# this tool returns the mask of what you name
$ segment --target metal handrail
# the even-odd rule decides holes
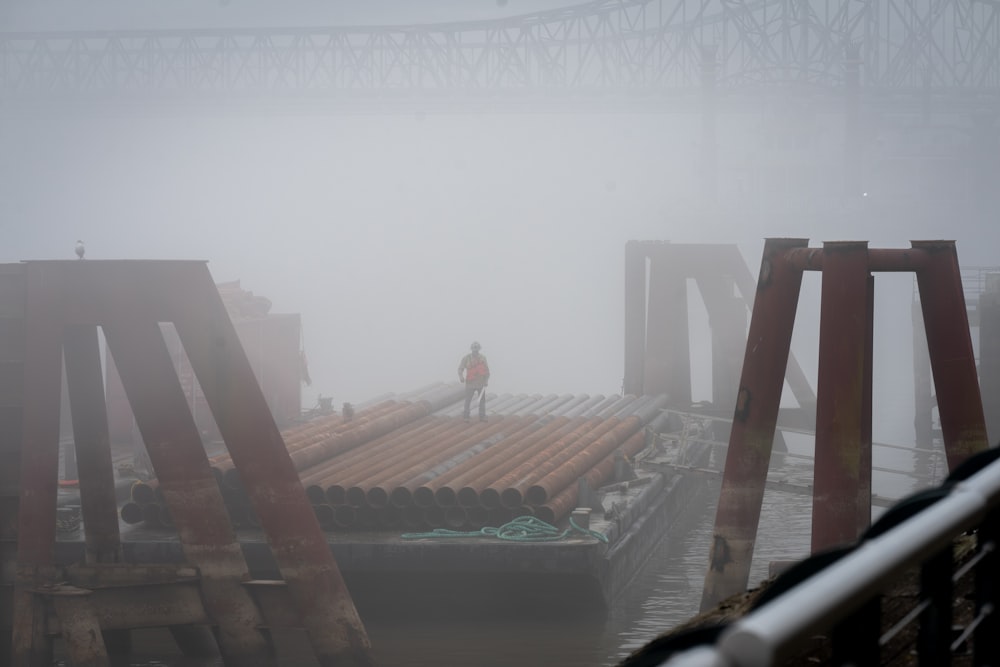
[[[915,566],[927,566],[929,561],[949,549],[954,540],[967,531],[986,526],[993,532],[996,512],[1000,509],[1000,461],[996,461],[962,482],[956,483],[945,496],[917,514],[878,536],[861,542],[854,550],[772,601],[735,621],[722,632],[714,644],[698,646],[673,655],[661,665],[668,667],[767,667],[780,664],[801,652],[815,635],[828,633],[861,612],[867,603],[876,600],[891,587],[906,570]],[[977,592],[982,596],[978,611],[988,616],[996,606],[995,590]],[[983,549],[987,541],[980,541],[986,561],[994,554],[992,548]],[[977,632],[976,637],[986,643],[1000,640]]]

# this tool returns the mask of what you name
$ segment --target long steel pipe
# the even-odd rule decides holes
[[[389,495],[389,502],[395,506],[402,508],[414,502],[413,495],[419,487],[431,484],[444,484],[449,479],[453,479],[465,471],[493,458],[497,451],[503,450],[504,441],[512,439],[529,427],[534,421],[534,417],[528,418],[515,416],[506,418],[508,423],[504,428],[504,432],[501,440],[491,447],[479,453],[475,457],[460,462],[444,470],[436,469],[421,472],[408,478],[394,487]],[[431,504],[429,500],[425,505]]]
[[[352,504],[368,504],[374,507],[385,506],[389,500],[389,494],[396,483],[400,483],[410,478],[415,470],[425,466],[434,466],[453,457],[467,453],[470,445],[470,427],[463,423],[456,430],[420,449],[406,452],[407,456],[387,469],[370,469],[367,477],[358,481],[347,490],[347,501]],[[496,418],[490,425],[490,429],[497,430],[502,426]],[[487,435],[486,445],[493,443]]]
[[[470,428],[465,429],[454,447],[427,451],[422,465],[416,460],[410,459],[407,466],[400,468],[394,475],[392,470],[387,470],[370,484],[367,493],[368,503],[375,508],[388,505],[390,493],[417,478],[423,481],[431,479],[472,460],[504,439],[505,433],[516,428],[523,422],[523,418],[516,417],[506,418],[500,416],[491,421],[486,429],[480,429],[478,424]],[[424,469],[419,475],[414,475],[414,470]],[[367,484],[368,480],[361,484]]]
[[[529,505],[540,505],[581,476],[648,423],[667,404],[667,396],[661,396],[640,408],[635,414],[615,426],[612,430],[586,446],[559,453],[542,467],[549,471],[529,487],[526,496]]]
[[[221,481],[222,488],[243,492],[242,483],[237,472],[234,471],[234,466],[231,456],[227,452],[214,458],[212,463],[213,471]],[[308,444],[300,443],[300,446],[293,449],[286,449],[289,453],[301,451],[326,441],[354,427],[353,424],[344,428],[329,431],[327,436],[314,440],[310,440]],[[382,412],[373,412],[357,420],[357,424],[365,424],[383,414],[388,414],[400,407],[396,405],[381,408]]]
[[[440,456],[447,457],[451,451],[460,449],[470,436],[469,427],[463,422],[452,421],[447,430],[435,437],[418,444],[402,442],[392,458],[386,462],[374,461],[356,478],[352,480],[347,492],[347,501],[352,504],[363,504],[370,489],[378,486],[383,490],[374,494],[381,505],[388,501],[387,480],[401,474],[405,477],[413,469],[437,461]]]
[[[444,506],[454,505],[454,494],[450,497],[435,497],[435,492],[446,489],[453,480],[460,479],[471,471],[496,468],[498,460],[502,460],[511,455],[512,450],[508,443],[526,443],[531,441],[525,439],[525,434],[530,434],[539,428],[537,419],[533,416],[514,416],[509,428],[504,429],[501,440],[475,458],[469,459],[446,471],[437,471],[441,474],[412,476],[404,485],[394,489],[395,503],[400,504],[412,497],[412,501],[422,507],[435,503]]]
[[[530,436],[523,446],[518,446],[514,453],[502,459],[499,464],[480,471],[476,477],[466,476],[466,480],[460,487],[455,479],[449,487],[458,489],[454,494],[459,504],[468,508],[481,503],[481,494],[499,479],[515,470],[525,466],[526,462],[544,455],[553,444],[561,441],[574,432],[587,428],[586,422],[564,418],[556,418],[551,423]],[[483,503],[488,509],[500,505],[498,498],[496,503]],[[595,423],[600,419],[594,418]],[[435,498],[441,494],[436,493]]]
[[[345,432],[349,431],[380,417],[399,409],[400,405],[393,400],[382,404],[360,415],[352,421],[333,424],[327,420],[318,428],[307,435],[293,440],[292,446],[285,445],[286,450],[290,453],[299,451],[314,445],[320,444]],[[232,470],[234,466],[230,455],[227,451],[211,459],[213,468],[219,476],[228,479],[226,473]]]
[[[328,502],[335,505],[347,502],[347,490],[357,482],[371,476],[372,472],[382,468],[383,462],[377,457],[369,457],[368,460],[361,460],[341,473],[335,470],[322,481]],[[421,450],[463,428],[464,425],[448,419],[434,417],[441,420],[434,428],[423,432],[412,442],[402,433],[392,439],[387,450],[395,453],[392,461],[397,461],[396,457],[412,455],[408,450]]]
[[[472,458],[467,459],[448,469],[432,469],[412,476],[393,488],[390,497],[390,502],[399,508],[415,502],[414,495],[418,489],[424,488],[424,496],[421,500],[421,506],[427,506],[433,502],[443,506],[455,505],[454,493],[450,498],[437,498],[429,493],[431,485],[437,486],[438,490],[446,489],[449,480],[457,479],[469,471],[488,466],[495,467],[497,458],[511,455],[511,448],[507,443],[520,441],[524,436],[537,428],[537,418],[532,415],[509,417],[510,426],[505,428],[500,440],[491,447]]]
[[[471,475],[477,477],[487,470],[494,470],[512,455],[514,449],[530,445],[536,431],[547,428],[544,421],[535,419],[525,423],[522,429],[511,434],[507,439],[511,443],[503,442],[480,458],[465,465],[454,469],[418,485],[412,489],[412,502],[421,507],[426,507],[436,503],[443,506],[455,505],[454,483]]]
[[[394,431],[372,440],[361,447],[330,458],[303,470],[300,474],[303,484],[324,487],[326,478],[347,474],[354,468],[360,468],[371,462],[373,458],[380,458],[398,447],[404,434]],[[447,421],[435,416],[427,416],[416,421],[405,431],[414,439],[424,438],[427,432],[442,426]]]
[[[644,430],[640,430],[627,439],[619,448],[607,456],[580,478],[592,488],[597,488],[608,482],[613,477],[617,456],[622,455],[632,458],[645,447],[646,434]],[[536,516],[540,519],[553,525],[576,507],[578,502],[580,485],[571,483],[543,504],[535,507]]]
[[[390,460],[403,448],[407,441],[416,444],[436,435],[452,427],[448,420],[435,416],[429,416],[417,421],[404,433],[392,432],[376,438],[364,446],[329,459],[306,470],[303,482],[309,488],[316,487],[325,496],[328,488],[335,483],[344,487],[367,474],[366,470],[384,460]],[[335,505],[343,502],[343,498],[337,499],[331,496],[325,501]],[[407,437],[406,433],[412,433],[412,437]]]
[[[350,450],[374,438],[394,430],[432,412],[429,405],[422,403],[403,406],[379,417],[375,417],[368,421],[362,421],[352,428],[336,434],[332,437],[289,453],[295,470],[300,471],[343,452]],[[239,480],[239,473],[234,469],[224,470],[223,476],[227,483],[233,483],[232,476]]]
[[[618,418],[597,417],[567,434],[552,445],[537,453],[503,476],[494,479],[478,493],[479,502],[488,508],[500,506],[515,507],[524,503],[522,489],[526,489],[552,469],[555,461],[561,462],[565,452],[572,451],[597,439],[613,429],[619,422]]]

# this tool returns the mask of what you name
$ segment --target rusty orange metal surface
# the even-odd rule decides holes
[[[392,410],[385,412],[386,402],[358,411],[354,426],[323,417],[320,427],[295,426],[295,433],[343,437],[354,428],[367,430],[369,439],[358,438],[359,444],[305,468],[299,474],[317,521],[324,530],[450,528],[479,528],[505,517],[540,514],[558,520],[571,509],[564,493],[560,502],[548,502],[578,478],[603,479],[605,458],[615,452],[620,455],[662,407],[665,397],[637,400],[633,397],[545,396],[510,396],[490,402],[498,410],[512,409],[513,414],[493,414],[488,423],[466,422],[457,416],[463,393],[437,389],[439,395],[452,398],[456,411],[451,417],[446,411],[424,416],[408,408],[411,401],[402,398],[392,401]],[[132,519],[144,509],[151,525],[166,526],[165,518],[156,505],[158,485],[154,482],[134,486],[132,500],[121,508]],[[257,523],[246,494],[222,485],[233,525],[253,526]],[[504,478],[522,483],[515,502],[501,508],[499,490],[483,505],[478,492],[492,486],[503,491],[510,488]],[[520,493],[533,482],[545,477],[558,483],[543,495],[546,507],[525,500]],[[373,435],[364,425],[398,412],[412,417],[388,433]],[[225,457],[214,457],[215,465]]]
[[[834,242],[824,244],[817,395],[814,479],[811,541],[813,552],[855,542],[870,523],[871,506],[870,483],[864,484],[865,476],[871,474],[871,447],[864,434],[871,431],[871,423],[866,424],[865,398],[871,396],[869,358],[872,311],[868,249],[866,242]],[[862,525],[858,522],[864,513],[869,517]]]
[[[813,503],[813,549],[822,549],[854,540],[859,530],[870,524],[873,294],[872,271],[913,271],[916,277],[949,469],[955,467],[967,457],[988,447],[981,395],[957,255],[953,241],[913,241],[910,249],[868,249],[864,242],[828,243],[822,249],[808,248],[805,239],[768,239],[765,245],[728,450],[702,602],[703,611],[746,588],[781,396],[782,371],[789,360],[789,348],[803,270],[816,270],[824,272],[821,309],[820,376],[816,418],[816,479]]]
[[[300,613],[319,664],[367,664],[368,640],[290,457],[204,262],[27,262],[25,330],[31,332],[26,345],[21,477],[22,487],[15,607],[23,620],[14,629],[12,664],[39,663],[49,643],[38,623],[40,606],[33,590],[46,583],[40,572],[51,563],[55,524],[55,488],[58,465],[58,421],[49,417],[59,412],[62,353],[65,348],[77,446],[89,455],[80,470],[81,498],[86,519],[88,553],[93,560],[113,561],[119,556],[110,483],[106,484],[111,460],[105,453],[108,429],[104,409],[90,393],[99,377],[96,326],[102,327],[155,471],[154,501],[137,507],[145,520],[176,530],[185,558],[200,569],[201,603],[216,627],[216,639],[223,658],[232,664],[273,665],[277,660],[260,611],[242,583],[250,577],[217,476],[209,461],[158,323],[173,322],[236,467],[240,470],[249,504],[267,537],[286,588]],[[430,405],[419,403],[408,408],[427,411]],[[95,644],[97,660],[106,648]],[[70,652],[84,658],[75,645]]]

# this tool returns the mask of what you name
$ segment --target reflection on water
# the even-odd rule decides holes
[[[650,559],[604,617],[583,620],[552,617],[494,620],[383,619],[366,617],[365,622],[373,647],[376,664],[385,667],[412,667],[460,665],[470,667],[542,666],[609,667],[659,634],[698,613],[715,511],[714,500],[690,514],[676,532],[681,538],[661,541]],[[753,587],[766,578],[770,561],[800,558],[808,552],[810,540],[811,496],[770,490],[765,492],[749,584]],[[135,644],[149,649],[129,660],[130,667],[218,667],[218,662],[186,660],[177,656],[167,634],[147,634]],[[306,638],[301,633],[276,636],[282,667],[315,667]],[[876,472],[873,483],[876,494],[898,498],[940,479],[940,470],[931,470],[929,482]],[[783,481],[804,486],[811,484],[812,462],[806,459],[775,454],[771,472],[778,468]],[[896,451],[880,455],[894,457],[897,468],[926,464],[917,453]]]

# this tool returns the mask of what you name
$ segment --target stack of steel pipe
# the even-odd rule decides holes
[[[460,419],[465,388],[453,385],[433,385],[404,399],[386,400],[358,412],[354,420],[345,422],[338,416],[319,419],[283,432],[290,454],[321,525],[326,530],[424,529],[441,527],[473,529],[503,523],[518,515],[531,514],[553,523],[565,517],[578,502],[580,479],[595,488],[613,479],[617,458],[635,456],[645,445],[646,428],[657,420],[667,397],[507,396],[489,398],[490,420],[485,423]],[[253,525],[254,519],[228,456],[212,460],[235,525]],[[155,484],[134,493],[127,520],[146,515],[143,507],[155,501]]]
[[[354,419],[342,423],[329,430],[321,430],[299,439],[295,439],[289,449],[290,456],[301,477],[309,474],[310,469],[318,465],[324,465],[361,446],[367,451],[367,444],[381,437],[389,435],[429,415],[435,411],[458,400],[464,393],[464,387],[445,386],[432,388],[413,397],[412,401],[399,402],[387,401],[357,414]],[[248,522],[253,523],[253,515],[239,479],[238,468],[228,467],[222,474],[224,494],[234,497],[234,504],[240,507]],[[327,528],[336,526],[336,519],[323,503],[314,503],[314,509],[321,525]]]
[[[413,395],[417,403],[400,403],[394,400],[385,400],[369,407],[359,407],[354,419],[346,422],[341,415],[331,415],[283,430],[281,434],[295,462],[295,453],[333,440],[342,445],[352,439],[363,442],[372,430],[396,428],[400,423],[405,424],[405,415],[417,412],[427,412],[453,401],[460,392],[445,385],[434,385],[426,390]],[[209,459],[234,526],[257,526],[257,521],[229,455],[225,453]],[[157,490],[157,481],[153,480],[134,482],[128,501],[121,506],[120,515],[126,523],[145,523],[153,527],[167,527],[171,525],[169,514]],[[356,428],[362,435],[349,435]],[[388,421],[377,421],[384,416],[388,416]]]
[[[416,472],[437,466],[441,470],[450,468],[495,444],[499,433],[510,427],[510,419],[498,417],[485,426],[476,422],[474,426],[458,420],[434,416],[432,420],[371,443],[352,455],[337,458],[303,478],[309,496],[316,502],[326,501],[335,509],[335,527],[350,527],[357,518],[359,509],[369,507],[379,510],[381,515],[409,524],[414,523],[411,514],[394,511],[406,509],[405,505],[393,504],[394,510],[387,509],[396,481],[404,485]],[[387,478],[394,486],[386,485]]]
[[[346,528],[363,523],[366,513],[387,517],[390,524],[408,527],[472,527],[485,525],[501,514],[507,517],[534,512],[534,508],[526,506],[507,508],[501,506],[487,507],[475,500],[464,503],[457,502],[457,492],[448,484],[482,477],[489,482],[495,480],[500,472],[533,457],[535,462],[551,458],[554,443],[570,444],[601,424],[605,417],[586,419],[569,417],[601,407],[628,405],[633,399],[613,399],[551,396],[541,400],[531,399],[526,406],[543,415],[533,414],[520,421],[515,414],[505,419],[494,419],[491,427],[479,430],[482,425],[475,425],[470,438],[467,425],[430,448],[415,434],[402,434],[386,447],[400,446],[409,451],[396,455],[397,464],[387,468],[385,462],[370,461],[364,469],[369,477],[348,488],[346,480],[329,485],[325,494],[335,513],[335,527]],[[310,479],[313,498],[320,498],[321,474]],[[342,478],[345,468],[330,467],[324,472]],[[359,474],[356,467],[351,474]]]
[[[123,521],[128,524],[144,523],[150,527],[161,528],[168,528],[174,526],[169,512],[155,479],[146,482],[138,481],[134,482],[131,487],[129,500],[124,503],[120,510],[120,515]]]

